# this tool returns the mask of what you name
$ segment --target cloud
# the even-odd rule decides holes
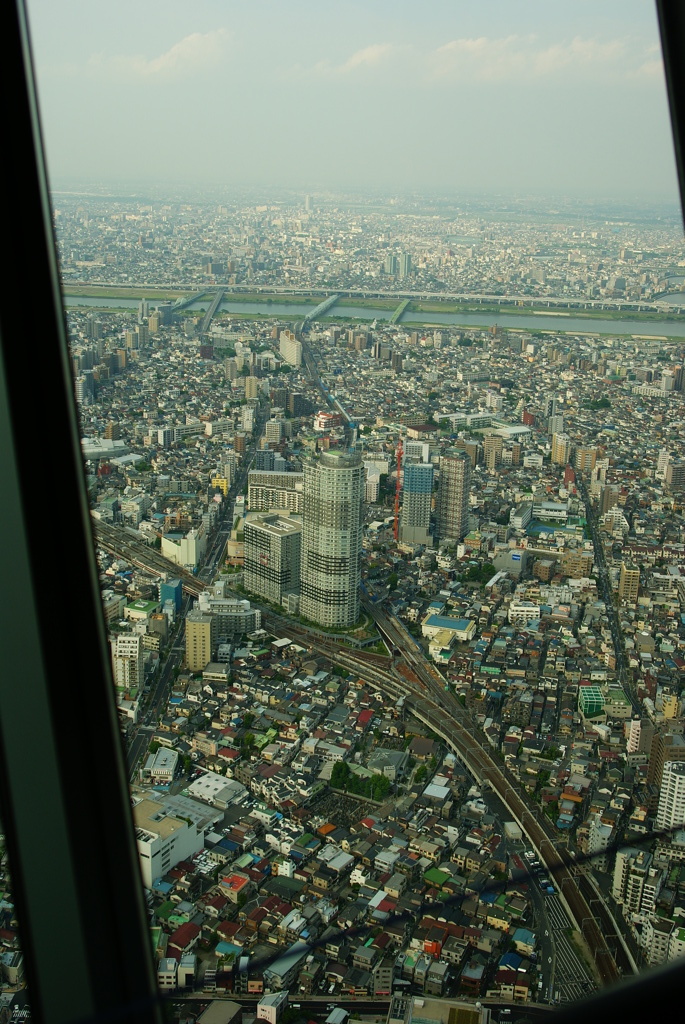
[[[362,48],[356,51],[342,63],[337,65],[332,64],[328,61],[319,61],[313,68],[309,69],[309,73],[332,76],[349,75],[360,70],[378,67],[397,54],[401,48],[391,43],[376,43]],[[299,68],[300,72],[306,69]]]
[[[542,45],[536,36],[511,35],[499,38],[482,36],[475,38],[458,38],[439,47],[433,54],[432,77],[468,78],[483,81],[523,80],[527,81],[554,76],[563,71],[567,77],[577,72],[585,77],[590,72],[631,77],[642,67],[642,74],[655,74],[653,67],[656,59],[649,50],[629,40],[617,39],[606,41],[578,36],[569,41]]]
[[[636,69],[635,74],[638,77],[654,78],[663,79],[664,75],[664,66],[662,58],[653,58],[647,60]]]
[[[105,56],[101,54],[93,55],[88,62],[89,69],[94,72],[104,72],[150,79],[169,79],[186,76],[217,65],[223,57],[229,37],[228,31],[224,27],[205,33],[192,33],[173,45],[165,52],[155,57],[149,58],[139,55],[123,55]]]

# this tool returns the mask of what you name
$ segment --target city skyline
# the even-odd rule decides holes
[[[427,17],[405,4],[380,3],[369,13],[351,3],[331,14],[305,1],[285,9],[267,1],[247,15],[238,8],[203,0],[191,10],[185,6],[125,5],[114,13],[75,2],[52,5],[33,0],[29,8],[49,168],[54,183],[64,180],[130,182],[298,187],[304,190],[351,188],[543,193],[677,201],[672,142],[654,6],[644,2],[550,8],[539,3],[489,5],[487,21],[474,5],[434,3]]]

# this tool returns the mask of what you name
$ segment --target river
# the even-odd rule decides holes
[[[667,337],[685,338],[685,316],[677,320],[660,321],[633,319],[600,319],[563,314],[461,313],[422,313],[408,310],[399,323],[486,329],[494,325],[507,329],[579,334],[604,334],[662,338]],[[274,302],[239,302],[228,299],[221,303],[219,311],[231,313],[238,318],[245,314],[257,314],[293,320],[301,319],[313,310],[314,306],[298,303]],[[64,300],[67,308],[136,309],[140,300],[132,298],[96,298],[89,296],[65,295]],[[360,322],[389,320],[392,310],[341,304],[335,305],[330,312],[331,316]],[[200,300],[187,308],[199,312],[208,308],[208,300]],[[149,300],[152,309],[161,300]]]

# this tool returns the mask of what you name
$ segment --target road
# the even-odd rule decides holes
[[[579,472],[576,479],[586,510],[586,518],[594,548],[594,559],[598,569],[598,587],[599,595],[604,602],[615,654],[616,672],[626,694],[632,705],[634,713],[641,714],[641,705],[629,674],[624,642],[618,612],[615,606],[604,549],[599,530],[598,516],[589,495],[583,474]]]
[[[253,438],[227,496],[224,514],[213,535],[203,564],[195,577],[154,551],[155,559],[148,559],[151,550],[123,530],[112,528],[97,531],[97,540],[101,545],[104,535],[108,547],[120,557],[131,561],[134,554],[137,559],[133,564],[140,564],[143,559],[156,567],[150,571],[160,571],[160,564],[165,562],[167,575],[183,576],[185,595],[183,605],[170,636],[171,647],[147,698],[143,703],[142,717],[129,731],[127,741],[127,760],[129,779],[133,782],[137,777],[140,763],[167,703],[176,671],[184,661],[185,649],[184,641],[185,619],[191,599],[201,592],[214,579],[232,529],[235,497],[244,489],[264,423],[265,413],[257,416]]]

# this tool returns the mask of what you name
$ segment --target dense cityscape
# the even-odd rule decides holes
[[[73,374],[119,718],[127,746],[134,820],[160,989],[206,1020],[432,1021],[536,1020],[535,1014],[685,952],[685,512],[685,249],[678,215],[529,200],[512,202],[285,193],[276,200],[112,196],[96,191],[53,196]],[[4,999],[22,987],[23,969],[10,897],[5,896],[2,929]]]

